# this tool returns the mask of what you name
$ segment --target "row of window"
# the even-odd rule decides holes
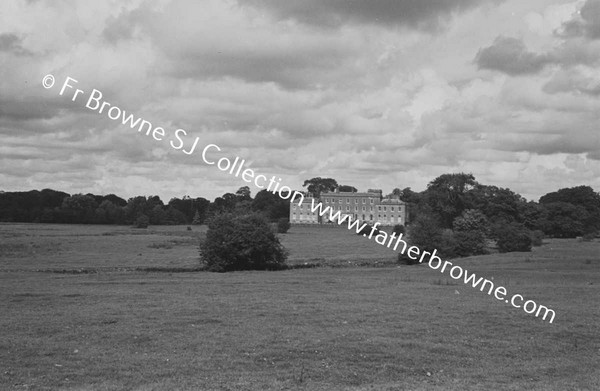
[[[387,206],[377,206],[377,210],[387,212]],[[390,209],[391,213],[395,211],[395,207],[391,205]],[[350,211],[350,206],[346,206],[346,211]],[[362,211],[366,211],[366,207],[362,205]],[[299,207],[302,210],[304,206],[302,203]],[[294,204],[293,208],[294,210],[298,208]],[[355,211],[358,211],[358,206],[355,206]],[[312,206],[307,205],[306,204],[308,210]],[[373,211],[373,207],[371,206],[369,211]],[[340,207],[338,207],[338,210],[342,210],[340,205]],[[400,209],[402,208],[398,207],[398,211],[402,210]]]
[[[292,220],[296,220],[309,219],[312,217],[316,217],[315,214],[307,214],[306,216],[301,213],[298,215],[296,215],[295,212],[292,216]],[[390,220],[394,220],[396,217],[398,222],[401,222],[401,218],[398,216],[383,214],[384,215],[378,214],[378,219]],[[370,216],[369,214],[369,220],[372,221],[374,216],[372,213]],[[363,222],[365,220],[365,216],[363,213],[362,218]]]
[[[324,201],[326,203],[335,203],[335,199],[333,198],[325,198]],[[355,197],[354,201],[355,205],[359,203],[359,199]],[[374,200],[373,198],[369,198],[369,200],[370,204],[374,204]],[[343,203],[343,199],[339,197],[338,202],[339,204]],[[346,202],[348,205],[351,201],[350,200],[350,198],[346,198]],[[362,203],[365,204],[367,199],[366,198],[362,198]]]

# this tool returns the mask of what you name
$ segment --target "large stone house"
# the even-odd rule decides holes
[[[318,210],[312,211],[313,201],[315,205],[320,201],[324,210],[329,206],[333,214],[340,212],[340,217],[347,215],[353,220],[358,220],[373,224],[377,222],[382,226],[392,226],[398,224],[406,225],[408,216],[407,211],[406,204],[397,197],[392,198],[382,197],[382,191],[378,189],[370,189],[366,192],[338,192],[338,191],[321,194],[320,198],[305,197],[301,202],[291,202],[290,207],[290,223],[295,224],[323,224],[330,223],[329,219],[330,213],[328,212],[321,217]]]

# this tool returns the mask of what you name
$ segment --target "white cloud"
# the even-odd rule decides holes
[[[594,39],[595,19],[575,13],[588,2],[521,1],[513,0],[504,2],[378,2],[371,10],[361,6],[331,7],[331,3],[284,5],[268,1],[241,5],[233,1],[170,2],[150,3],[142,1],[91,3],[6,2],[0,20],[0,58],[3,64],[0,86],[0,159],[3,169],[0,175],[4,191],[51,187],[69,192],[115,193],[127,197],[138,194],[159,194],[165,199],[186,194],[212,198],[240,187],[246,183],[203,164],[197,156],[187,156],[87,109],[41,86],[41,78],[51,72],[59,79],[75,77],[84,91],[102,90],[105,100],[171,131],[182,127],[202,142],[219,144],[227,156],[241,156],[264,174],[281,176],[288,185],[298,188],[306,177],[329,176],[360,188],[412,187],[418,191],[443,172],[472,171],[479,181],[510,188],[532,198],[568,185],[589,184],[600,190],[599,173],[600,147],[595,129],[599,121],[598,80],[600,40]],[[307,18],[322,10],[322,19]],[[473,61],[480,49],[479,65]]]

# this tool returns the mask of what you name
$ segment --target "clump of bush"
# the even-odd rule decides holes
[[[289,221],[288,218],[280,218],[277,222],[277,232],[280,233],[285,234],[290,229],[290,225],[291,226]]]
[[[532,247],[533,246],[541,246],[543,243],[544,234],[543,231],[539,230],[535,230],[531,232]]]
[[[400,224],[396,224],[393,228],[392,233],[395,233],[397,237],[398,236],[401,234],[405,234],[406,230],[404,226],[405,225]]]
[[[594,232],[590,232],[585,234],[582,236],[582,241],[587,241],[585,242],[593,241],[595,239],[596,235]]]
[[[237,215],[229,214],[222,214],[211,219],[208,223],[208,228],[205,239],[200,245],[200,256],[208,271],[223,272],[241,270],[277,270],[285,268],[285,262],[287,258],[287,252],[271,228],[269,222],[260,214]]]
[[[532,243],[531,231],[530,231],[521,225],[514,223],[506,224],[497,227],[496,232],[497,244],[498,248],[501,253],[512,252],[526,252],[531,251]]]
[[[478,210],[473,209],[469,209],[464,211],[461,215],[454,219],[453,224],[453,228],[456,242],[455,253],[459,256],[467,256],[485,254],[487,253],[486,246],[486,236],[489,231],[489,223],[485,215]]]
[[[440,227],[439,221],[433,215],[422,213],[410,226],[408,232],[408,246],[417,246],[422,252],[425,251],[432,253],[434,249],[437,249],[437,254],[445,256],[444,251],[438,247],[442,241],[443,235],[443,231]],[[404,263],[409,265],[418,264],[418,259],[414,260],[409,257],[406,253],[398,253],[398,263]]]
[[[149,226],[150,220],[148,216],[144,214],[140,214],[136,219],[134,223],[134,227],[137,228],[146,228]]]

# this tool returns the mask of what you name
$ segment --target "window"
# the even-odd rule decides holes
[[[348,206],[346,206],[346,211],[349,211],[350,209],[350,207]]]
[[[353,210],[358,211],[358,206],[355,206],[355,209]]]
[[[373,205],[374,201],[371,197],[370,202],[371,205],[372,203]]]
[[[346,200],[347,205],[348,204],[350,203],[350,199],[348,197]]]
[[[340,197],[339,201],[340,205],[342,203],[342,199]]]
[[[384,206],[383,210],[386,211],[387,209],[388,208]]]
[[[366,209],[364,205],[362,208],[362,211],[365,211]]]
[[[364,204],[366,203],[366,199],[363,198],[362,201],[363,205]]]
[[[391,211],[393,212],[394,211],[394,207],[391,207]]]
[[[370,220],[373,220],[373,214],[370,214]]]
[[[358,199],[355,199],[355,204],[358,204]]]

